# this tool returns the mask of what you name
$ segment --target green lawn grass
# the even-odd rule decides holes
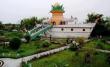
[[[76,55],[76,51],[74,51],[66,50],[50,56],[39,59],[32,61],[28,62],[32,64],[32,67],[110,67],[110,66],[107,62],[106,59],[107,61],[107,54],[106,53],[96,52],[93,50],[91,50],[91,48],[95,49],[97,45],[97,43],[98,43],[102,44],[103,48],[103,49],[108,50],[110,49],[110,45],[106,43],[105,43],[102,41],[98,39],[97,40],[93,40],[86,43],[85,44],[83,47],[86,47],[84,48],[78,52],[78,55]],[[88,51],[92,56],[92,62],[89,64],[85,64],[84,61],[85,55]],[[89,49],[84,49],[87,48]]]
[[[11,32],[5,31],[3,36],[5,36],[7,38],[11,39],[16,37],[21,38],[23,37],[23,33],[21,32]]]
[[[3,47],[0,46],[0,57],[5,57],[16,58],[27,56],[41,52],[45,51],[59,47],[61,47],[61,45],[59,44],[54,44],[50,43],[52,44],[48,47],[46,47],[44,48],[39,46],[43,43],[44,40],[35,40],[37,41],[32,41],[29,43],[23,43],[18,50],[13,50],[8,47],[3,48]],[[3,55],[4,52],[4,56]],[[9,54],[10,54],[10,55],[9,56]]]
[[[96,47],[101,45],[102,47],[103,48],[99,48],[97,49],[109,50],[110,50],[110,44],[106,43],[99,39],[96,40],[95,38],[94,40],[90,40],[92,41],[86,43],[84,46],[86,48],[98,48]]]
[[[95,54],[91,57],[93,58],[91,63],[90,64],[86,64],[84,63],[84,59],[85,51],[83,51],[79,52],[79,55],[77,56],[76,57],[75,52],[68,50],[66,50],[58,53],[44,58],[38,59],[34,61],[28,62],[32,64],[32,67],[110,67],[110,66],[106,61],[106,59],[107,55],[103,53],[98,53],[96,56]]]

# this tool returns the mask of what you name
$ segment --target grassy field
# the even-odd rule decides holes
[[[3,46],[0,46],[0,57],[5,57],[17,58],[30,55],[41,52],[45,51],[56,48],[63,46],[59,44],[55,44],[51,43],[52,44],[48,47],[43,48],[45,47],[40,47],[44,40],[35,40],[37,41],[32,41],[29,43],[23,43],[17,51],[12,50],[8,47],[3,48]],[[3,55],[4,52],[4,56]]]
[[[11,39],[16,37],[21,38],[23,37],[23,33],[21,32],[11,32],[5,31],[3,35],[4,36],[7,38]]]
[[[107,61],[108,54],[94,51],[95,50],[91,50],[91,48],[95,48],[96,50],[97,46],[100,46],[101,45],[100,49],[110,50],[110,44],[108,44],[105,42],[101,40],[97,39],[98,40],[92,40],[86,43],[83,47],[86,47],[82,49],[83,50],[78,51],[78,56],[77,54],[76,56],[77,52],[75,51],[66,50],[50,56],[39,59],[32,61],[28,62],[32,64],[32,67],[110,67],[110,63],[109,65]],[[85,55],[86,53],[90,53],[92,57],[91,62],[90,64],[85,64]],[[87,48],[89,49],[84,49]]]
[[[92,40],[84,45],[85,48],[94,48],[106,50],[110,50],[110,44],[109,44],[102,40],[98,39],[93,39],[95,40]]]
[[[85,64],[84,61],[85,51],[83,51],[79,52],[79,55],[76,55],[75,52],[69,50],[65,50],[65,51],[52,55],[44,58],[38,59],[34,61],[29,62],[32,64],[32,67],[110,67],[110,66],[106,61],[107,55],[103,53],[93,54],[92,57],[92,62],[89,64]]]

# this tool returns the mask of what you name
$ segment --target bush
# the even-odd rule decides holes
[[[49,47],[51,45],[49,41],[47,40],[46,40],[42,43],[42,47]]]
[[[18,50],[21,44],[21,40],[18,38],[14,38],[10,41],[9,46],[10,48],[14,50]]]
[[[25,38],[27,41],[27,43],[29,43],[31,39],[29,35],[26,35]]]
[[[104,49],[103,43],[100,41],[99,40],[96,44],[96,48],[100,49]]]
[[[83,37],[78,37],[74,40],[78,43],[80,44],[78,45],[83,45],[84,43],[85,38]]]

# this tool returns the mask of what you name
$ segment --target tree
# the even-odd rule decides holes
[[[18,38],[14,38],[10,41],[9,46],[10,48],[14,50],[18,50],[21,44],[21,40]]]
[[[110,17],[107,17],[105,18],[107,22],[106,21],[105,25],[109,31],[110,29]]]
[[[22,29],[26,29],[29,30],[33,28],[36,24],[39,24],[43,22],[43,19],[39,19],[36,17],[32,17],[30,18],[26,18],[21,20],[20,28]]]
[[[4,24],[3,26],[2,21],[0,21],[0,30],[3,30],[4,28]]]
[[[92,14],[88,14],[87,17],[88,17],[86,21],[88,23],[92,23],[96,22],[97,19],[98,21],[98,22],[103,20],[102,16],[104,15],[102,14],[90,13]]]
[[[90,13],[92,14],[88,14],[88,19],[85,21],[88,23],[95,23],[96,21],[96,25],[93,30],[91,34],[91,37],[104,36],[110,35],[109,34],[107,28],[105,25],[107,22],[108,21],[104,19],[103,14]],[[105,34],[105,32],[106,32],[106,33]]]

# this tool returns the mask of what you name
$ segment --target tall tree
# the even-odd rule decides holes
[[[97,22],[96,25],[91,34],[92,37],[101,36],[107,36],[108,34],[108,33],[107,29],[105,25],[107,21],[104,19],[103,14],[91,13],[92,14],[88,14],[88,19],[86,20],[88,24],[89,23],[93,23]],[[106,33],[105,34],[105,32],[106,32]]]

